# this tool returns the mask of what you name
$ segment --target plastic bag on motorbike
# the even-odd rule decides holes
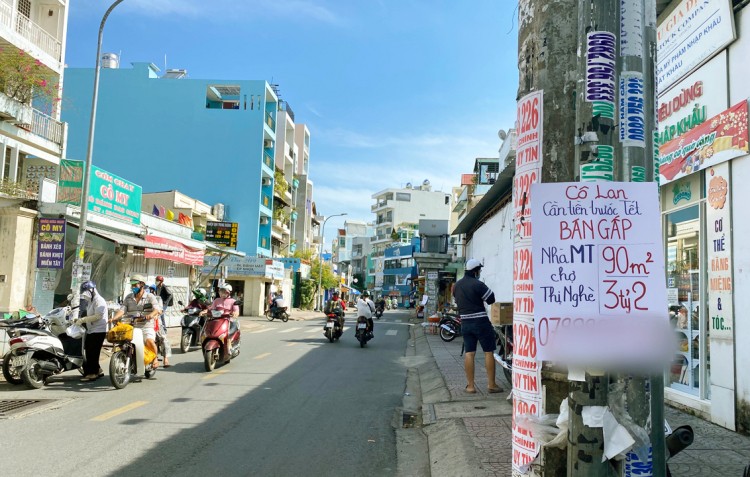
[[[157,356],[153,351],[148,348],[144,347],[144,365],[147,365],[146,366],[155,360]],[[131,332],[132,334],[132,329]]]
[[[131,341],[133,336],[133,327],[130,325],[122,323],[119,323],[107,332],[107,340],[111,343],[122,341]]]
[[[65,332],[68,336],[72,338],[77,339],[81,338],[85,332],[85,330],[82,326],[75,324],[73,324],[67,328]]]

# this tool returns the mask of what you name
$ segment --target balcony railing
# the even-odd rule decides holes
[[[28,104],[24,104],[0,91],[0,118],[14,120],[13,122],[24,124],[31,124],[33,114],[32,111],[32,107]]]
[[[47,115],[35,109],[33,111],[31,126],[31,132],[52,142],[59,145],[62,145],[63,139],[63,132],[64,128],[62,123]]]
[[[275,130],[275,121],[271,113],[269,112],[265,112],[266,122],[267,125],[273,130]]]
[[[61,60],[61,42],[25,16],[14,11],[11,0],[2,0],[0,3],[0,23],[7,28],[15,30],[18,34],[32,43],[57,61]]]

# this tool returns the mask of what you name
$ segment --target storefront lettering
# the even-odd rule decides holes
[[[676,124],[665,127],[663,131],[659,135],[659,142],[663,144],[679,136],[688,132],[699,125],[705,122],[706,118],[706,106],[701,106],[697,103],[693,109],[692,114],[685,117],[678,121]]]

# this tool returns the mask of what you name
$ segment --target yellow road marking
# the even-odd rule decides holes
[[[286,346],[288,347],[297,345],[299,343],[293,342],[289,343]]]
[[[212,379],[222,374],[228,373],[228,370],[220,370],[209,374],[202,378],[203,380]]]
[[[145,405],[148,404],[148,401],[135,401],[135,402],[119,408],[98,416],[91,419],[91,421],[105,421],[111,418]]]
[[[262,359],[266,357],[271,355],[271,353],[269,352],[267,352],[254,357],[253,359]]]

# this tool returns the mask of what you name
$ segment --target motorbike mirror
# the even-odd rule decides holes
[[[685,425],[686,426],[681,426],[676,429],[665,439],[669,458],[673,457],[693,443],[694,436],[694,432],[691,426]]]
[[[149,313],[153,311],[153,305],[150,303],[146,303],[145,305],[144,303],[143,310],[144,312]]]

